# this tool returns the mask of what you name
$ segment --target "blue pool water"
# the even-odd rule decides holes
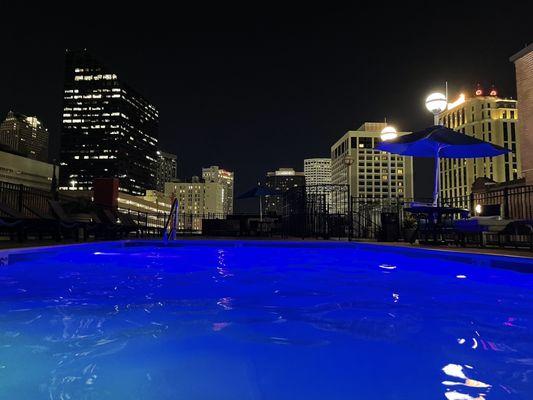
[[[366,399],[437,399],[460,400],[533,399],[533,273],[533,262],[515,259],[512,263],[489,257],[446,255],[440,252],[401,250],[372,245],[256,242],[192,242],[165,248],[150,244],[122,243],[74,246],[47,252],[11,256],[10,265],[0,268],[0,399],[8,399]]]

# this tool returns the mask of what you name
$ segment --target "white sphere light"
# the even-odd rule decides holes
[[[391,126],[386,126],[381,132],[381,140],[385,141],[390,140],[396,139],[398,136],[397,132],[395,128]]]
[[[435,115],[437,115],[445,110],[447,106],[447,101],[446,96],[441,93],[436,92],[429,95],[426,99],[426,104],[425,102],[426,107],[429,111]]]

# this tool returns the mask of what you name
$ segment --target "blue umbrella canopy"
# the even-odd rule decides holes
[[[244,199],[260,197],[269,196],[275,196],[280,194],[280,193],[274,190],[259,185],[247,191],[239,196],[238,199]]]
[[[443,126],[435,125],[418,132],[406,135],[400,136],[395,139],[387,141],[383,141],[376,146],[377,150],[385,151],[391,153],[401,155],[419,157],[428,157],[435,158],[435,178],[434,185],[433,206],[437,206],[438,202],[439,182],[440,167],[439,158],[472,158],[493,157],[505,154],[510,152],[510,150],[502,147],[453,130]]]
[[[480,140],[469,135],[457,132],[449,128],[436,125],[438,126],[432,126],[421,131],[406,135],[400,136],[393,140],[380,142],[376,149],[396,154],[416,157],[447,158],[471,158],[492,157],[508,153],[510,150],[494,144]]]
[[[263,217],[262,206],[262,197],[269,196],[274,196],[282,194],[279,192],[263,186],[258,185],[253,188],[240,195],[237,199],[259,198],[259,208],[260,218],[262,222]]]

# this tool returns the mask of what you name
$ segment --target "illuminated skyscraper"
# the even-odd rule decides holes
[[[218,167],[219,166],[212,166],[208,168],[202,168],[202,179],[206,182],[213,182],[222,184],[224,186],[223,195],[223,207],[225,215],[229,215],[233,214],[234,192],[234,173]]]
[[[0,144],[6,146],[7,149],[21,154],[29,158],[45,162],[48,162],[48,154],[49,134],[47,130],[35,116],[27,116],[10,111],[7,115],[5,119],[0,125]]]
[[[488,157],[473,159],[441,159],[440,170],[440,197],[445,201],[449,199],[466,198],[471,192],[472,185],[477,178],[485,177],[498,182],[507,182],[521,177],[520,137],[517,127],[518,112],[516,100],[500,98],[494,88],[485,93],[483,89],[478,87],[474,96],[470,97],[461,94],[457,100],[449,104],[446,110],[438,115],[438,120],[440,124],[476,138],[510,149],[512,153],[492,158]]]
[[[331,158],[312,158],[310,159],[304,159],[304,171],[306,187],[314,186],[319,185],[327,185],[331,184]]]
[[[66,51],[66,63],[60,157],[60,188],[66,190],[88,190],[92,188],[94,178],[105,177],[115,177],[120,179],[119,190],[136,195],[144,195],[146,190],[156,188],[158,125],[158,110],[146,99],[119,79],[117,75],[94,59],[86,50],[81,51]]]
[[[375,150],[376,145],[382,140],[382,130],[388,126],[386,123],[366,122],[356,130],[346,132],[331,148],[332,170],[332,183],[344,185],[349,184],[351,196],[364,199],[397,198],[412,199],[414,195],[413,190],[413,162],[412,157],[401,156]],[[346,157],[351,157],[351,166],[345,163]],[[400,136],[410,132],[396,132]]]

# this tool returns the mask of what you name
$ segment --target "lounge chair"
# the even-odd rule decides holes
[[[0,202],[0,213],[2,216],[2,225],[3,229],[8,230],[14,229],[18,239],[20,241],[27,239],[28,234],[34,234],[41,239],[43,235],[48,234],[55,237],[57,230],[55,226],[48,220],[35,217],[30,217],[17,210],[16,210]]]
[[[106,225],[107,234],[113,237],[120,236],[128,236],[132,232],[137,231],[137,226],[132,224],[130,225],[131,221],[124,217],[120,218],[120,214],[117,213],[108,208],[100,208],[102,219]]]
[[[483,246],[487,243],[488,236],[497,234],[505,229],[508,224],[513,221],[509,220],[505,220],[498,216],[477,216],[468,219],[458,220],[454,221],[453,227],[457,235],[457,240],[460,245],[465,246],[468,240],[473,238],[475,239],[479,239],[479,243]]]
[[[8,235],[12,241],[15,237],[20,242],[24,240],[25,236],[25,231],[24,218],[13,217],[9,212],[2,211],[4,207],[0,202],[0,234],[4,235]]]

